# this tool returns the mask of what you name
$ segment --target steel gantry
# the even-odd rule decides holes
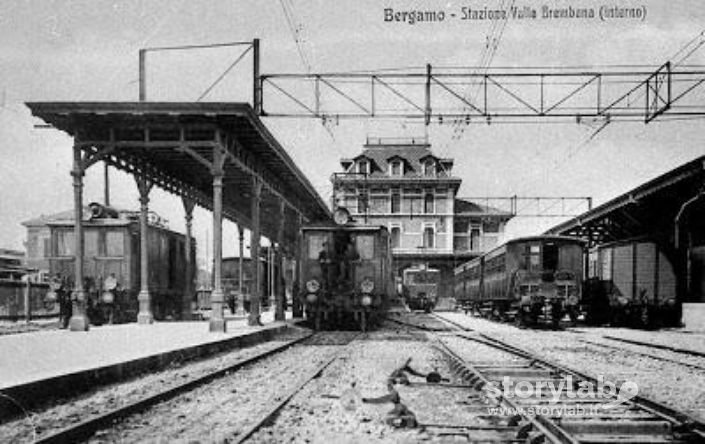
[[[302,74],[266,74],[255,78],[261,92],[255,105],[263,116],[282,117],[310,117],[324,120],[354,118],[387,118],[424,119],[425,123],[464,123],[523,122],[543,119],[552,121],[615,120],[639,120],[648,122],[664,114],[681,117],[705,114],[705,104],[693,99],[689,93],[705,83],[705,70],[673,65],[668,61],[659,67],[631,69],[610,67],[602,70],[566,68],[502,68],[486,69],[482,72],[475,68],[433,68],[430,64],[420,70],[373,72]]]

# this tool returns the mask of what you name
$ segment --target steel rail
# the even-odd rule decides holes
[[[40,436],[33,442],[44,444],[71,443],[89,438],[97,431],[109,427],[117,421],[145,410],[157,404],[173,398],[226,375],[231,372],[236,371],[247,365],[255,363],[265,358],[281,352],[313,336],[315,333],[308,333],[303,336],[287,342],[281,345],[251,357],[242,359],[235,363],[226,367],[192,379],[163,391],[109,411],[89,418],[81,422],[45,436]]]
[[[451,362],[455,361],[455,367],[460,368],[460,372],[463,377],[471,382],[477,389],[481,389],[486,386],[493,386],[492,382],[480,371],[462,358],[446,344],[441,339],[436,340],[440,345],[439,350],[450,358]],[[500,396],[499,401],[509,411],[517,412],[517,414],[535,429],[552,442],[568,442],[572,444],[577,444],[577,441],[567,440],[562,436],[556,434],[556,430],[553,430],[541,422],[536,416],[532,416],[521,413],[519,406],[504,396]],[[517,438],[526,438],[523,436],[517,436]],[[456,335],[459,337],[465,337],[461,335]]]
[[[705,366],[698,365],[672,359],[648,353],[632,350],[617,346],[613,345],[596,342],[584,339],[580,339],[580,341],[594,346],[601,347],[633,354],[644,356],[652,359],[671,363],[691,368],[698,370],[705,371]]]
[[[674,433],[690,433],[696,435],[699,440],[705,441],[705,422],[698,420],[687,414],[655,401],[637,395],[629,399],[628,403],[673,425]],[[598,383],[596,378],[584,373],[550,361],[511,344],[483,333],[471,336],[464,335],[456,331],[455,336],[464,339],[480,343],[515,355],[528,360],[533,364],[537,364],[556,373],[564,375],[570,375],[578,381],[585,381],[596,387]],[[536,416],[537,420],[541,423],[543,429],[550,430],[551,435],[559,439],[555,442],[572,443],[578,442],[557,423],[550,418],[542,416]],[[449,321],[436,315],[440,319]]]
[[[665,420],[674,424],[678,430],[696,433],[705,442],[705,422],[700,421],[685,413],[674,409],[656,401],[636,395],[629,400],[630,403]],[[492,346],[493,344],[498,348],[517,355],[526,359],[530,359],[534,362],[540,364],[558,372],[575,377],[576,379],[588,382],[594,386],[598,383],[597,379],[585,373],[552,362],[515,346],[506,342],[492,337],[479,332],[479,336],[485,340],[475,337],[470,337],[462,335],[456,336]]]
[[[258,431],[267,424],[288,404],[291,399],[313,380],[318,378],[322,374],[324,370],[341,357],[347,350],[344,349],[337,352],[333,356],[318,367],[291,390],[254,424],[243,433],[234,438],[232,442],[235,444],[239,444],[244,442],[254,435]],[[346,347],[362,335],[362,332],[353,337],[351,340],[342,347]]]
[[[620,338],[612,336],[604,335],[604,338],[616,341],[652,348],[661,349],[677,353],[700,357],[705,357],[705,353],[694,350],[687,349],[674,347],[666,345],[650,343],[643,342],[624,338]]]

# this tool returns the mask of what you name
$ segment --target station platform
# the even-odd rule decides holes
[[[163,368],[175,362],[181,362],[222,351],[251,345],[269,340],[294,325],[296,320],[291,319],[291,313],[287,313],[287,321],[273,322],[273,312],[264,312],[261,317],[264,326],[249,327],[245,317],[228,318],[225,334],[209,332],[208,320],[184,322],[157,322],[147,325],[129,324],[93,326],[86,332],[76,332],[65,330],[47,330],[0,336],[0,416],[18,408],[18,404],[25,409],[41,403],[48,399],[75,394],[99,385],[115,382],[137,374]]]

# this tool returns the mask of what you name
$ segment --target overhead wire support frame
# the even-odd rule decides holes
[[[674,70],[672,63],[668,62],[653,70],[579,70],[545,69],[525,70],[510,69],[479,73],[464,73],[450,70],[436,71],[428,63],[423,70],[368,72],[292,74],[267,74],[259,76],[257,80],[262,92],[254,106],[261,111],[260,115],[273,117],[356,118],[421,118],[428,126],[436,117],[441,124],[444,118],[452,119],[459,118],[469,123],[474,117],[488,123],[499,120],[534,119],[573,120],[579,123],[585,119],[617,119],[630,120],[641,119],[647,123],[666,112],[673,116],[705,116],[705,102],[677,107],[674,103],[705,82],[705,69],[692,69]],[[458,90],[463,85],[477,85],[483,90],[478,101]],[[311,81],[315,82],[314,97],[296,87]],[[268,101],[268,111],[264,113],[263,96],[266,91],[280,101]],[[639,106],[636,98],[646,95],[645,107]],[[383,105],[380,95],[385,91],[389,97]],[[675,91],[674,85],[680,86],[679,91]],[[441,104],[440,95],[446,98]]]
[[[260,62],[259,39],[254,39],[251,41],[242,41],[195,45],[166,46],[162,47],[149,47],[139,49],[139,101],[143,102],[147,100],[146,67],[147,58],[146,56],[148,52],[156,52],[190,50],[220,48],[224,47],[249,46],[208,88],[205,92],[200,95],[197,101],[200,101],[224,77],[251,49],[253,52],[253,104],[255,111],[258,115],[262,113],[261,109],[256,107],[262,103],[262,93],[260,77]]]

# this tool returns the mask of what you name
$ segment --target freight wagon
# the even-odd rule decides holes
[[[658,325],[678,325],[680,316],[676,296],[676,277],[672,264],[655,242],[647,240],[633,240],[602,245],[589,252],[588,287],[585,302],[589,318],[595,322],[607,321],[614,325],[622,325],[640,327],[654,327]]]

